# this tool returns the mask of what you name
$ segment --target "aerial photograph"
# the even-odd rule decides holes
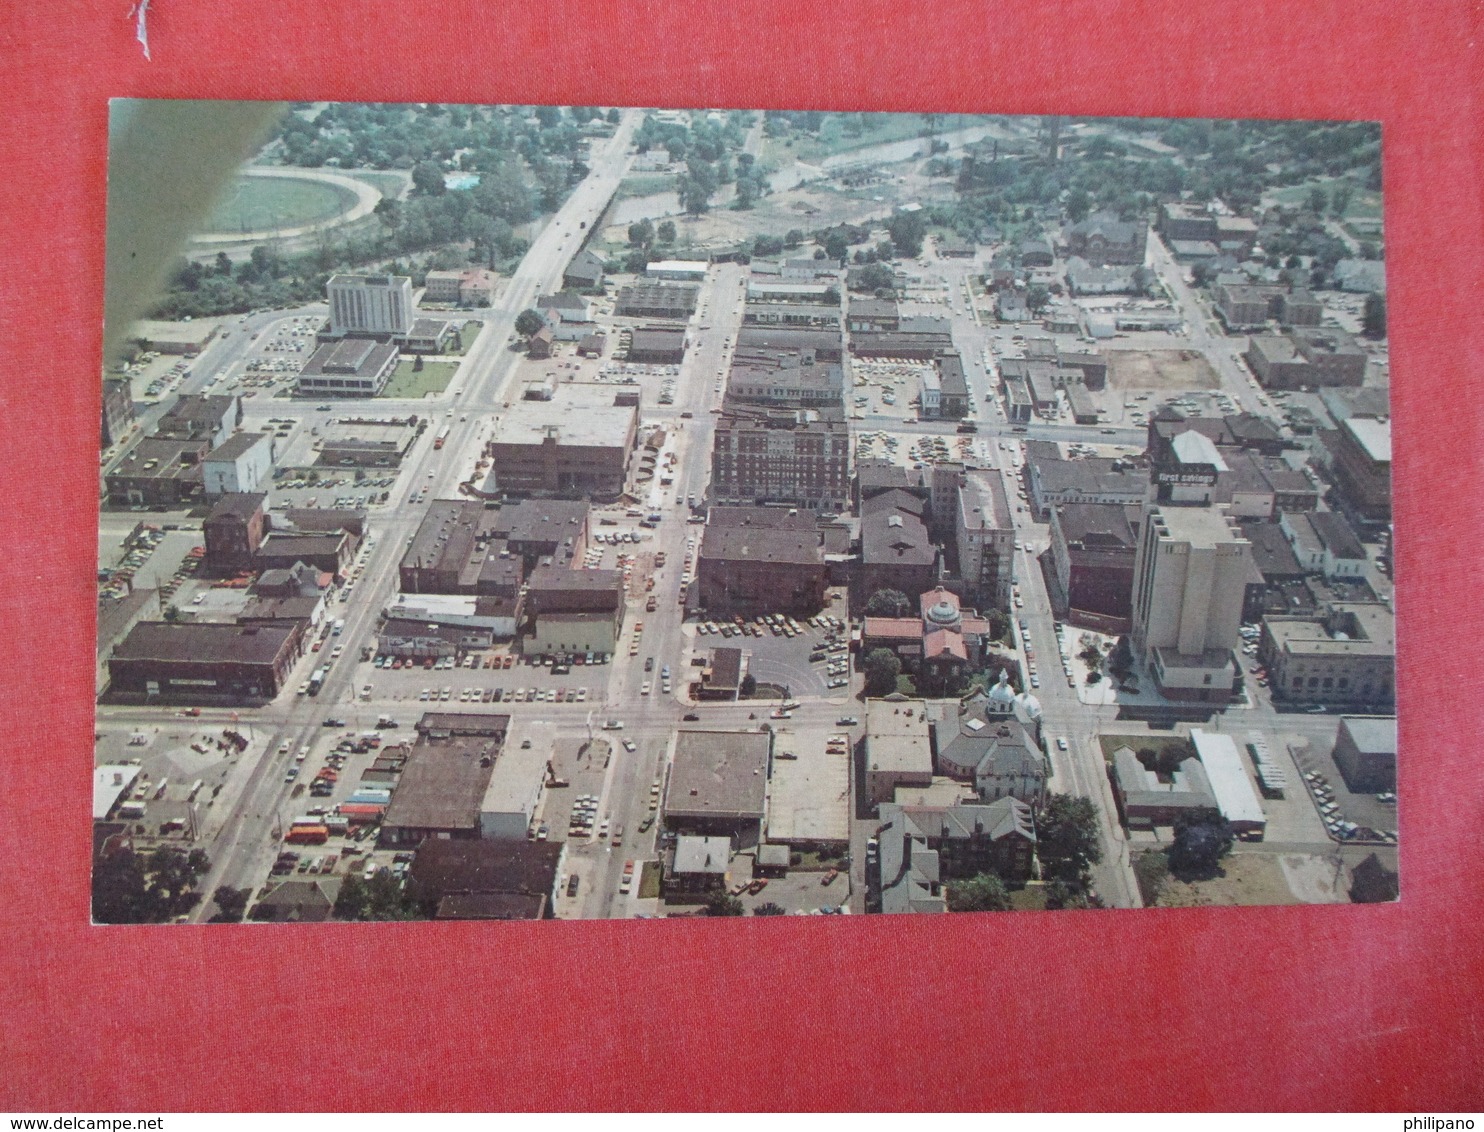
[[[1378,123],[312,102],[287,104],[181,247],[167,279],[102,359],[92,917],[97,924],[927,914],[1394,901],[1399,898],[1389,373]]]

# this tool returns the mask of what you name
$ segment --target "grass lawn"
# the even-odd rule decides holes
[[[456,347],[452,344],[444,349],[442,356],[447,357],[461,357],[467,353],[483,327],[483,323],[478,320],[467,320],[459,334],[461,344]]]
[[[1300,904],[1290,890],[1277,857],[1265,854],[1233,853],[1222,860],[1222,875],[1211,879],[1188,882],[1167,875],[1160,881],[1155,905],[1161,907],[1175,907]]]
[[[651,899],[660,897],[662,870],[659,861],[643,861],[638,895],[639,899]]]
[[[218,204],[204,227],[206,233],[237,233],[299,226],[331,220],[355,204],[354,194],[337,185],[287,176],[239,176],[235,182],[231,194]]]
[[[1345,218],[1362,219],[1380,219],[1382,210],[1381,195],[1378,191],[1360,186],[1352,181],[1330,178],[1322,178],[1296,185],[1276,189],[1269,195],[1278,203],[1288,207],[1303,206],[1313,188],[1323,188],[1328,195],[1336,185],[1345,184],[1351,188],[1351,196],[1345,214]]]
[[[771,137],[764,141],[761,159],[782,164],[793,158],[809,163],[854,149],[921,136],[924,124],[921,115],[913,113],[864,114],[864,130],[857,136],[849,136],[842,130],[833,141],[824,141],[817,135],[794,135],[790,138]],[[942,129],[953,128],[946,121]],[[830,118],[839,115],[827,115],[826,122]]]
[[[1043,885],[1029,885],[1018,890],[1012,889],[1009,893],[1012,909],[1016,911],[1045,911],[1045,890]]]
[[[637,173],[626,177],[620,182],[614,200],[621,200],[644,197],[660,193],[676,191],[677,174],[659,173]]]
[[[838,855],[830,857],[823,857],[816,851],[804,851],[797,854],[800,859],[799,863],[790,865],[790,870],[809,872],[822,872],[832,868],[839,868],[844,871],[842,857]]]
[[[407,174],[388,171],[354,169],[341,171],[346,175],[370,185],[387,197],[397,199],[410,185],[410,178]]]
[[[403,358],[380,396],[400,398],[416,398],[443,392],[451,380],[459,363],[432,361],[425,362],[420,372],[414,372],[415,361]]]

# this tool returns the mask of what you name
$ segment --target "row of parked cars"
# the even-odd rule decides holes
[[[519,703],[523,702],[572,703],[586,702],[589,690],[585,687],[569,688],[565,687],[540,689],[534,688],[517,688],[508,692],[502,687],[471,688],[462,689],[456,697],[459,702],[500,702]],[[419,701],[448,701],[455,698],[451,687],[445,686],[440,689],[423,688],[419,695]]]

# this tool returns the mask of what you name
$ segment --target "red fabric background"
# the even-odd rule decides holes
[[[1,128],[0,449],[4,454],[0,773],[0,1108],[109,1110],[685,1107],[1310,1108],[1442,1109],[1479,1106],[1481,1051],[1479,652],[1477,581],[1481,258],[1479,7],[1461,0],[1295,4],[1289,2],[878,3],[496,4],[467,0],[387,4],[152,0],[152,63],[141,58],[125,0],[6,4],[0,23],[7,79]],[[370,927],[93,929],[88,926],[87,880],[98,394],[108,96],[414,100],[1382,119],[1386,206],[1393,335],[1402,723],[1403,903],[1386,906],[924,918]]]

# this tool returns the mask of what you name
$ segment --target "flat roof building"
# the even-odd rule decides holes
[[[207,454],[202,464],[204,493],[211,498],[227,493],[255,492],[261,487],[271,482],[274,457],[274,439],[271,433],[242,432],[235,434]]]
[[[629,459],[637,439],[638,407],[623,403],[614,385],[563,382],[551,401],[516,401],[497,420],[486,448],[493,462],[486,490],[517,495],[542,495],[614,501],[625,489]]]
[[[738,848],[756,846],[762,839],[762,829],[767,813],[767,790],[772,748],[772,733],[711,730],[680,730],[676,735],[663,808],[665,826],[677,832],[729,837]]]
[[[668,319],[680,321],[688,320],[696,310],[699,288],[692,285],[642,283],[629,285],[620,289],[615,303],[614,316],[621,318],[628,317]]]
[[[431,730],[421,735],[411,750],[383,818],[381,837],[388,845],[415,845],[427,839],[478,839],[481,835],[481,807],[504,736],[449,734],[444,738]]]
[[[699,605],[712,612],[777,612],[812,613],[822,606],[827,585],[825,554],[817,519],[813,513],[792,514],[780,508],[713,506],[700,548],[697,569]]]
[[[318,347],[300,372],[297,382],[297,392],[306,396],[370,397],[380,395],[399,361],[399,348],[396,343],[376,341],[368,338],[347,338],[341,341],[327,342]]]
[[[1341,718],[1333,753],[1333,758],[1350,791],[1358,793],[1372,793],[1395,790],[1398,737],[1397,721],[1395,717],[1346,716]]]
[[[840,512],[846,508],[850,494],[850,432],[839,410],[791,410],[746,406],[727,406],[717,418],[713,441],[710,494],[714,503],[751,505],[769,503],[788,504],[824,512]]]
[[[926,787],[931,785],[934,771],[931,737],[925,701],[887,698],[866,700],[866,792],[872,803],[879,804],[893,801],[897,787]]]
[[[411,328],[415,310],[410,277],[389,275],[337,274],[328,279],[327,288],[330,316],[327,336],[339,338],[349,335],[405,337]]]
[[[208,700],[234,702],[268,701],[276,697],[301,651],[302,631],[300,627],[267,627],[199,622],[140,622],[116,645],[108,663],[110,682],[105,694],[113,700],[176,703]]]
[[[1219,732],[1208,732],[1196,727],[1191,733],[1191,738],[1202,764],[1218,809],[1238,836],[1261,840],[1266,827],[1266,817],[1257,793],[1246,773],[1239,750],[1230,735]]]
[[[648,263],[645,269],[645,275],[652,279],[687,282],[703,282],[710,267],[709,261],[659,260]]]
[[[565,844],[555,842],[494,840],[442,839],[432,838],[419,845],[409,873],[426,913],[438,919],[537,920],[552,917],[557,882],[565,855]]]
[[[1258,576],[1252,563],[1250,546],[1220,509],[1201,506],[1151,506],[1144,515],[1134,570],[1131,637],[1134,653],[1168,698],[1223,702],[1232,696],[1237,673],[1233,650],[1238,642],[1246,584]]]

